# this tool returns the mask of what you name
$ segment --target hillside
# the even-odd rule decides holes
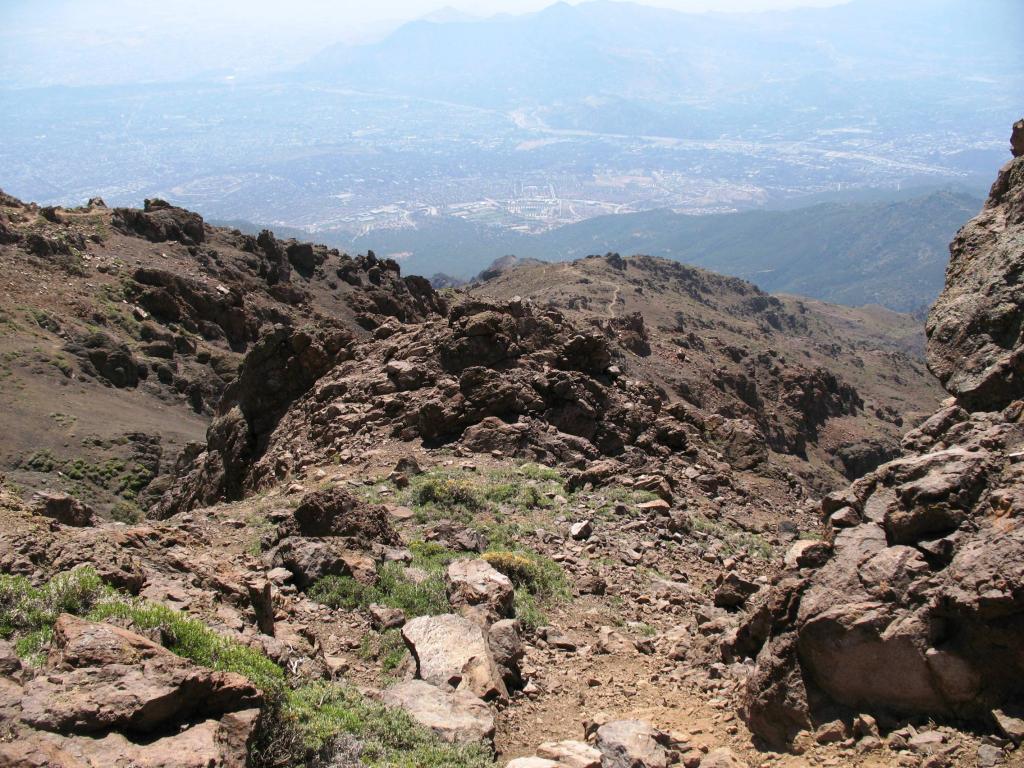
[[[426,222],[412,230],[383,231],[347,242],[358,249],[372,242],[381,253],[404,253],[403,269],[428,276],[439,272],[466,279],[480,272],[493,259],[507,254],[549,260],[566,260],[607,252],[660,256],[749,280],[768,292],[794,293],[848,306],[876,304],[907,313],[928,307],[941,290],[950,238],[980,207],[982,202],[964,193],[938,192],[894,202],[827,203],[786,211],[757,211],[705,216],[680,215],[665,210],[597,217],[535,235],[507,233],[459,221]]]
[[[863,472],[861,461],[881,460],[896,443],[905,423],[915,423],[934,406],[938,392],[921,362],[921,338],[917,320],[882,309],[848,309],[792,297],[768,295],[742,281],[652,257],[590,257],[565,264],[520,264],[467,288],[471,296],[504,300],[521,295],[564,313],[581,327],[597,327],[624,347],[620,364],[628,376],[655,383],[673,399],[677,398],[707,414],[719,414],[753,427],[749,442],[736,440],[730,451],[767,445],[785,467],[813,485],[836,471],[855,477]],[[824,400],[847,387],[856,391],[857,405],[830,413]],[[806,456],[807,463],[790,461],[793,456]]]
[[[268,231],[256,237],[206,226],[199,215],[150,200],[145,210],[109,209],[99,199],[77,209],[40,208],[0,194],[0,263],[3,267],[4,289],[0,309],[0,402],[9,416],[0,444],[0,472],[27,489],[46,487],[73,493],[99,509],[136,519],[166,486],[169,472],[189,445],[202,440],[216,404],[235,377],[241,359],[254,343],[277,325],[330,327],[347,334],[364,335],[367,314],[384,313],[415,320],[437,310],[436,296],[423,279],[398,277],[397,267],[363,257],[353,260],[325,247],[277,240]]]

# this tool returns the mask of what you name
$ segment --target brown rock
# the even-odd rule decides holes
[[[36,728],[63,733],[90,733],[113,728],[145,732],[186,721],[191,717],[217,715],[252,708],[260,703],[261,695],[245,678],[233,673],[216,672],[197,666],[139,635],[108,624],[89,622],[63,613],[56,622],[50,659],[51,673],[34,677],[26,686],[22,704],[22,720]]]
[[[89,506],[77,499],[67,494],[61,493],[39,492],[33,496],[33,511],[37,514],[52,518],[65,525],[77,527],[85,527],[94,525],[96,521],[94,512]]]

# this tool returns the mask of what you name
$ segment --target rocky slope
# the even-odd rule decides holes
[[[138,515],[151,497],[160,495],[165,478],[188,443],[202,439],[212,412],[245,352],[273,326],[314,325],[360,336],[376,314],[417,321],[441,310],[436,294],[421,279],[400,277],[396,264],[367,256],[353,259],[322,247],[276,239],[267,231],[256,238],[206,226],[198,215],[151,200],[145,210],[107,209],[99,200],[77,210],[39,208],[0,194],[0,262],[4,274],[0,313],[0,401],[9,418],[0,446],[5,471],[11,479],[31,489],[61,487],[105,511],[117,507],[121,514]]]
[[[830,555],[801,562],[798,556],[740,631],[740,650],[758,658],[748,685],[744,714],[754,732],[774,744],[787,744],[799,733],[840,717],[847,725],[861,712],[889,726],[909,717],[967,723],[1002,735],[999,745],[1019,743],[1024,735],[1022,642],[1024,630],[1024,539],[1021,458],[1024,447],[1019,362],[1024,351],[1021,323],[1024,313],[1015,281],[1024,265],[1024,121],[1014,126],[1014,160],[1001,170],[983,211],[962,229],[953,242],[946,288],[933,308],[927,324],[929,363],[951,395],[944,407],[904,437],[902,455],[821,502]]]
[[[653,257],[622,258],[612,254],[564,264],[523,263],[500,270],[468,289],[473,296],[507,299],[520,295],[564,313],[573,322],[608,338],[617,363],[630,377],[654,383],[682,408],[705,415],[705,433],[720,444],[725,460],[744,469],[776,467],[794,473],[806,483],[824,489],[860,475],[895,454],[904,423],[915,424],[935,407],[939,393],[918,354],[919,325],[913,319],[878,308],[855,310],[792,297],[767,295],[748,283]]]
[[[594,258],[567,265],[525,265],[465,291],[436,292],[386,262],[207,227],[193,214],[152,201],[145,211],[41,210],[4,197],[0,227],[12,294],[3,340],[15,352],[5,388],[27,430],[46,422],[56,403],[76,417],[57,438],[40,426],[37,444],[51,443],[52,465],[19,461],[0,489],[0,765],[329,766],[616,768],[849,765],[924,766],[1020,764],[1020,548],[1017,475],[1021,405],[1012,397],[981,412],[973,398],[1001,398],[1019,341],[1005,341],[1019,309],[986,249],[1001,242],[1014,260],[1021,199],[1020,157],[1007,167],[984,212],[959,237],[947,290],[929,324],[931,363],[938,373],[953,347],[971,349],[973,376],[949,387],[957,397],[905,436],[893,461],[895,434],[938,406],[913,351],[904,319],[767,296],[747,284],[651,259]],[[73,458],[87,421],[107,451],[141,443],[159,448],[159,466],[137,490],[148,520],[107,513],[121,486],[99,473],[80,473],[108,496],[82,494]],[[976,282],[971,331],[957,328],[951,303],[965,273]],[[154,413],[146,441],[115,440],[139,413]],[[30,356],[66,354],[69,375]],[[167,424],[189,419],[171,444]],[[185,445],[208,422],[205,442]],[[117,285],[112,309],[98,302]],[[840,476],[868,472],[848,488]]]

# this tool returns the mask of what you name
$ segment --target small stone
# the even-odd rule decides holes
[[[834,720],[822,725],[815,731],[814,735],[815,741],[819,744],[828,744],[840,742],[847,738],[847,733],[845,724],[840,720]]]
[[[812,567],[819,567],[827,561],[831,548],[828,543],[818,540],[802,540],[794,543],[787,552],[784,559],[785,566],[792,569]]]
[[[907,743],[909,749],[919,755],[930,755],[936,752],[945,743],[946,738],[942,733],[933,730],[921,732],[912,736]]]
[[[382,631],[386,630],[399,628],[405,624],[405,613],[399,609],[376,604],[372,604],[367,608],[371,618],[371,624],[377,629]]]
[[[829,525],[835,529],[854,527],[860,523],[860,517],[856,511],[851,507],[845,506],[833,513],[828,519]]]
[[[1005,754],[1003,750],[996,746],[988,744],[981,744],[977,749],[977,762],[978,768],[994,768],[1004,762]]]

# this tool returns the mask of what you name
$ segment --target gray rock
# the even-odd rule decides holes
[[[646,722],[639,720],[619,720],[603,724],[597,731],[596,745],[602,756],[602,768],[667,768],[669,758],[668,753],[662,744],[665,740],[666,736]]]
[[[436,616],[424,616],[411,619],[402,629],[402,636],[416,661],[418,677],[437,686],[449,686],[458,690],[467,690],[484,699],[507,699],[507,690],[481,626],[453,613]]]
[[[469,691],[444,689],[421,680],[411,680],[399,684],[383,692],[382,699],[385,704],[403,709],[418,723],[430,729],[446,742],[455,743],[489,742],[493,740],[495,729],[494,716],[487,704]]]

